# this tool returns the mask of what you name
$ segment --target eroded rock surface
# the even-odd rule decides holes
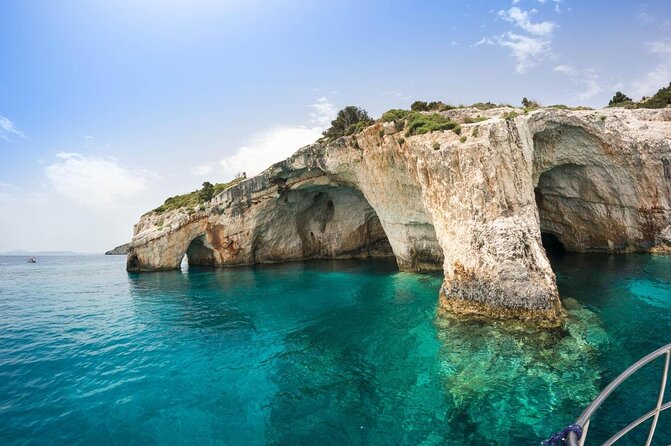
[[[461,136],[449,131],[407,137],[391,123],[377,123],[358,134],[323,145],[317,143],[300,149],[293,156],[215,196],[202,210],[178,210],[145,214],[135,228],[128,259],[129,272],[178,268],[185,252],[190,263],[223,266],[318,258],[351,258],[395,256],[400,269],[413,271],[442,270],[445,276],[440,295],[441,306],[450,311],[539,320],[553,325],[562,314],[553,273],[541,243],[541,232],[555,235],[567,250],[614,252],[670,252],[671,244],[671,109],[578,111],[543,109],[505,121],[502,110],[487,110],[485,121],[462,125]],[[484,114],[477,110],[458,109],[461,116]]]

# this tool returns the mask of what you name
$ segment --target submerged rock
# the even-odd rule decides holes
[[[315,143],[298,150],[293,156],[227,189],[199,207],[146,213],[135,226],[127,263],[128,271],[146,271],[178,268],[186,253],[190,265],[237,265],[305,259],[394,256],[400,269],[409,271],[442,270],[445,278],[440,293],[442,307],[453,312],[532,320],[558,326],[564,312],[559,301],[555,277],[541,242],[541,233],[552,234],[567,251],[632,252],[668,252],[671,244],[671,109],[645,110],[606,109],[597,111],[544,109],[518,116],[508,108],[483,111],[484,121],[465,120],[469,109],[458,109],[452,119],[464,119],[460,133],[450,130],[410,136],[397,129],[395,123],[376,123],[358,134],[341,138],[328,144]]]

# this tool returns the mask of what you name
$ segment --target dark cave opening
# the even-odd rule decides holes
[[[548,257],[559,257],[563,256],[566,252],[564,245],[556,235],[551,233],[541,232],[541,238],[542,244],[545,250]]]
[[[205,239],[204,235],[194,238],[189,245],[185,253],[189,266],[214,266],[214,251],[211,246],[209,246]]]

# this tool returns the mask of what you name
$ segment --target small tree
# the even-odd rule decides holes
[[[410,107],[412,111],[429,111],[429,107],[427,102],[423,101],[416,101],[411,104],[411,107]]]
[[[206,202],[211,200],[214,195],[214,187],[211,183],[206,181],[202,184],[202,188],[198,193],[199,198],[201,202]]]
[[[323,136],[328,139],[333,140],[343,136],[350,135],[358,132],[373,122],[365,110],[355,106],[348,106],[339,111],[335,119],[331,123],[331,127],[323,132]]]
[[[540,105],[537,101],[531,100],[527,99],[529,98],[524,97],[521,102],[522,102],[523,107],[526,109],[535,109],[540,107]]]
[[[619,91],[618,91],[609,102],[609,106],[630,102],[633,100],[621,92]]]

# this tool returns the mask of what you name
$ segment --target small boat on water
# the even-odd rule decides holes
[[[35,258],[33,257],[29,257],[27,261],[27,263],[35,263],[37,262]]]

